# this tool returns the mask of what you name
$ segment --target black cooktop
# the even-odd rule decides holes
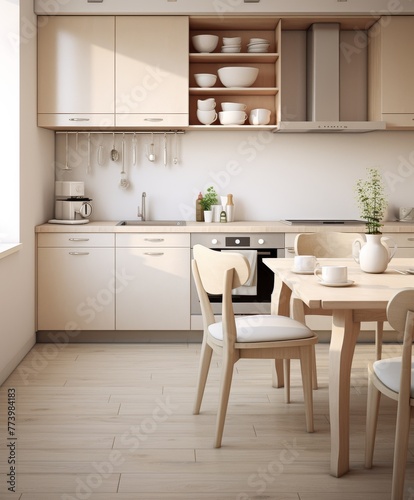
[[[330,219],[287,219],[285,220],[281,220],[280,222],[291,225],[350,225],[365,224],[365,221],[357,220]]]

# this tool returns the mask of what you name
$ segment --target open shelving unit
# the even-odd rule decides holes
[[[280,120],[280,48],[281,30],[279,18],[259,17],[252,18],[238,17],[225,18],[215,17],[190,17],[189,92],[190,118],[190,127],[204,129],[232,129],[239,130],[243,128],[274,130]],[[198,99],[215,97],[217,115],[221,109],[221,103],[229,101],[243,103],[247,106],[246,112],[247,116],[253,108],[266,108],[271,110],[270,124],[263,126],[250,126],[247,118],[245,125],[220,125],[218,119],[214,124],[206,126],[199,123],[196,116]],[[253,66],[259,68],[259,74],[254,84],[250,87],[224,87],[218,77],[216,84],[212,87],[206,88],[198,87],[195,82],[194,74],[201,73],[212,73],[217,75],[217,70],[225,66]],[[213,34],[219,36],[219,44],[213,53],[196,53],[192,45],[192,36],[199,34]],[[222,37],[242,37],[242,47],[240,53],[221,53]],[[265,53],[248,53],[246,47],[252,37],[259,37],[270,41],[269,51]]]

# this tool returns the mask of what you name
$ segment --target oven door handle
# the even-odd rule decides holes
[[[259,256],[270,256],[272,255],[270,251],[258,251],[257,254]]]

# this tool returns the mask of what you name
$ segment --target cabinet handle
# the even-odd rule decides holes
[[[163,118],[144,118],[144,121],[155,122],[162,122],[163,120]]]
[[[164,255],[164,252],[144,252],[144,255],[153,256],[160,256]]]
[[[414,238],[412,237],[408,237],[407,240],[410,241],[414,241]]]
[[[162,242],[165,240],[162,238],[144,238],[144,241],[153,242]]]
[[[294,252],[294,247],[286,247],[286,250],[289,252]]]
[[[69,238],[69,242],[70,241],[78,242],[89,241],[89,238]]]
[[[90,121],[90,119],[88,118],[69,118],[69,121],[81,122],[82,121]]]
[[[89,255],[89,252],[69,252],[69,255],[81,256],[82,255]]]

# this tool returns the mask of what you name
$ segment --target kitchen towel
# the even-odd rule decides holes
[[[257,295],[257,250],[237,250],[237,253],[244,255],[247,259],[250,265],[250,273],[248,279],[244,285],[232,291],[233,295]]]

